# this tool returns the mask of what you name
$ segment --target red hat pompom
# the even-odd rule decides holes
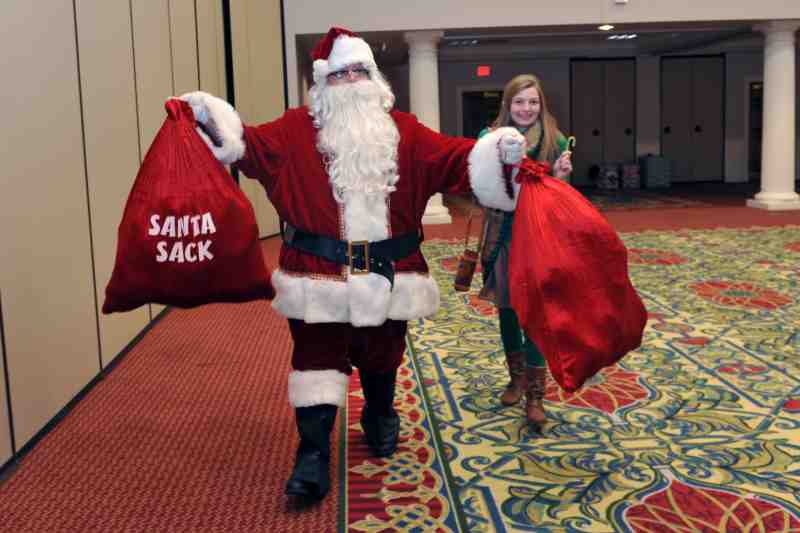
[[[331,52],[334,42],[339,36],[344,35],[352,37],[356,37],[356,34],[349,30],[338,27],[331,27],[328,33],[316,45],[312,53],[312,60],[315,61],[321,59],[327,60]]]

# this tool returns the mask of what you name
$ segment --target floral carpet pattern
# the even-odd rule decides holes
[[[585,193],[587,198],[601,211],[614,211],[638,209],[696,207],[709,207],[711,204],[702,201],[663,194],[651,191],[632,189],[624,189],[608,191],[592,191]]]
[[[477,273],[470,292],[455,292],[451,286],[463,242],[438,240],[425,242],[425,254],[441,287],[442,307],[436,316],[410,327],[411,354],[425,390],[448,466],[447,475],[469,532],[535,531],[540,532],[800,532],[800,226],[761,228],[669,231],[621,234],[628,248],[631,277],[650,314],[643,345],[612,368],[606,368],[574,395],[564,394],[551,380],[546,391],[547,423],[540,434],[525,425],[521,407],[503,408],[497,400],[507,381],[495,311],[478,297],[481,276]]]

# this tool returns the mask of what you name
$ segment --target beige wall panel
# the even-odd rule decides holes
[[[284,80],[280,4],[279,0],[247,0],[240,2],[231,3],[231,16],[235,88],[236,94],[235,100],[237,109],[246,123],[257,124],[272,120],[281,115],[285,109],[283,85]],[[276,235],[279,231],[279,217],[260,186],[254,187],[244,176],[241,180],[243,189],[254,206],[261,236]]]
[[[117,244],[117,230],[131,186],[139,166],[138,130],[131,30],[131,13],[127,3],[98,0],[83,0],[77,4],[78,47],[81,61],[81,84],[83,95],[92,95],[84,99],[83,113],[96,286],[98,308],[102,307],[105,291],[113,269]],[[150,314],[145,307],[126,313],[100,315],[101,362],[106,366],[147,324]]]
[[[81,126],[81,115],[73,5],[69,0],[45,2],[0,2],[0,48],[3,58],[2,71],[8,74],[0,85],[0,98],[4,103],[3,120],[11,126],[0,130],[0,159],[5,167],[0,175],[0,235],[3,257],[0,267],[0,288],[2,292],[6,348],[16,444],[21,448],[99,372],[97,329],[92,274],[89,219]]]
[[[172,78],[172,62],[170,54],[170,35],[169,12],[166,2],[147,2],[135,0],[132,2],[133,40],[136,78],[136,89],[140,135],[141,155],[142,159],[166,116],[164,105],[167,98],[175,94]]]
[[[2,465],[10,459],[13,454],[11,432],[9,422],[5,374],[3,370],[2,362],[4,358],[3,343],[0,341],[0,465]],[[0,335],[2,335],[2,317],[0,314]],[[0,294],[0,311],[2,308],[2,298]]]
[[[171,36],[169,7],[166,2],[153,2],[142,0],[132,0],[131,7],[133,26],[133,39],[141,154],[142,159],[166,117],[164,105],[167,98],[178,94],[173,84],[172,58],[170,54]],[[164,307],[160,305],[150,305],[151,318],[155,318]]]
[[[199,89],[196,22],[195,13],[195,0],[169,0],[170,21],[171,33],[173,74],[175,95],[178,95]]]
[[[196,0],[198,44],[198,61],[199,67],[200,89],[227,100],[225,67],[224,29],[221,3],[217,0]]]

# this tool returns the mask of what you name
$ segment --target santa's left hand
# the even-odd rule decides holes
[[[498,142],[499,157],[502,163],[510,165],[515,165],[519,163],[525,154],[526,142],[525,137],[518,132],[515,128],[504,128],[508,131],[504,131]]]
[[[556,161],[553,166],[553,174],[555,178],[563,179],[567,177],[572,173],[573,169],[571,161],[571,152],[564,152]]]

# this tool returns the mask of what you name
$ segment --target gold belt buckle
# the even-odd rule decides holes
[[[363,240],[365,241],[348,241],[348,253],[350,270],[352,275],[364,275],[369,273],[369,241]],[[364,246],[364,269],[358,268],[353,265],[353,246]]]

